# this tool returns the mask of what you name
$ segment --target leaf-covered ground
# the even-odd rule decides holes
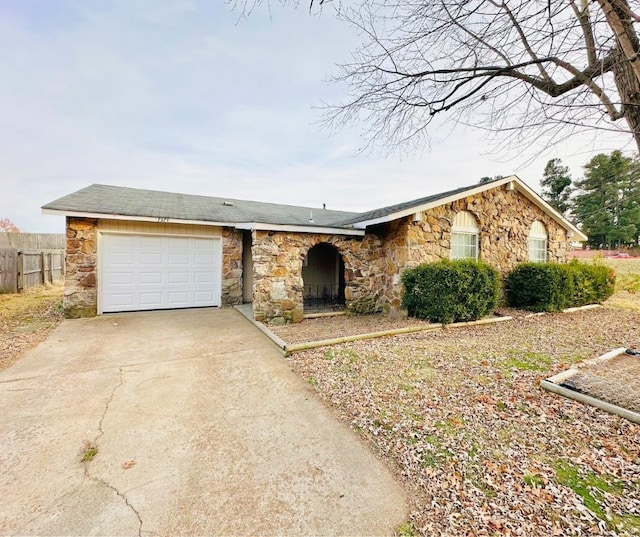
[[[0,294],[0,370],[7,368],[17,360],[26,351],[44,340],[51,330],[62,321],[62,285],[50,285],[31,289],[19,294]]]
[[[574,313],[524,317],[493,325],[457,328],[350,343],[291,355],[290,365],[311,383],[342,419],[359,433],[404,481],[410,504],[410,522],[399,530],[400,534],[461,536],[474,535],[640,535],[640,426],[539,389],[540,380],[566,369],[572,363],[599,355],[616,347],[640,347],[640,314],[610,307]]]

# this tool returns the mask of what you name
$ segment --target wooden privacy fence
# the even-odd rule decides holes
[[[35,286],[63,279],[64,275],[64,235],[50,234],[0,233],[0,292],[7,292],[16,293]]]

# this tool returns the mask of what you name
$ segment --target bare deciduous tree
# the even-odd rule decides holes
[[[18,232],[20,231],[18,227],[10,220],[7,218],[0,218],[0,232]]]
[[[463,123],[506,134],[508,141],[519,145],[544,137],[549,145],[586,128],[629,132],[640,149],[640,43],[634,27],[640,22],[635,1],[622,0],[361,0],[357,5],[347,8],[336,7],[339,17],[357,26],[366,37],[350,63],[343,65],[338,79],[347,85],[349,97],[344,104],[329,109],[328,122],[366,121],[371,140],[395,144],[424,143],[428,126],[436,116],[445,115]]]

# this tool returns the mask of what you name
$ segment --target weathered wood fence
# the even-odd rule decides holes
[[[64,275],[64,259],[65,237],[61,234],[0,233],[0,292],[11,292],[16,293],[35,286],[63,279]]]

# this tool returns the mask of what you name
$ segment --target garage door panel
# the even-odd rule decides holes
[[[139,258],[139,263],[142,265],[156,265],[160,266],[163,265],[163,257],[162,252],[141,252]]]
[[[203,254],[200,253],[195,255],[194,259],[195,265],[212,265],[216,263],[215,255],[211,255]]]
[[[209,283],[213,283],[214,277],[213,273],[207,272],[199,271],[194,273],[194,278],[196,283],[203,283],[201,284]]]
[[[111,300],[114,306],[119,307],[126,308],[134,306],[135,302],[133,293],[112,293]]]
[[[129,271],[127,272],[112,272],[104,275],[105,280],[108,284],[113,285],[118,285],[120,286],[125,285],[134,285],[134,275]]]
[[[186,271],[182,272],[172,271],[168,273],[168,284],[190,284],[190,277],[191,273]]]
[[[173,266],[174,265],[189,265],[189,261],[190,261],[188,253],[184,253],[178,254],[173,253],[168,255],[168,263]]]
[[[134,263],[134,257],[133,253],[129,252],[113,251],[109,253],[108,258],[109,263],[113,265],[118,265],[129,266]]]
[[[220,306],[221,268],[220,238],[201,238],[103,234],[101,238],[101,253],[99,277],[101,296],[101,312],[108,312],[212,306]]]
[[[162,305],[163,302],[162,297],[163,292],[139,292],[139,301],[141,305],[158,307]]]
[[[189,291],[168,291],[168,299],[169,303],[176,305],[189,304]]]
[[[209,291],[196,291],[194,294],[194,298],[196,303],[207,303],[213,300],[214,300],[214,296],[213,292]]]
[[[140,273],[139,283],[144,285],[145,284],[163,284],[163,273],[160,271],[153,272],[149,272],[145,271]]]

